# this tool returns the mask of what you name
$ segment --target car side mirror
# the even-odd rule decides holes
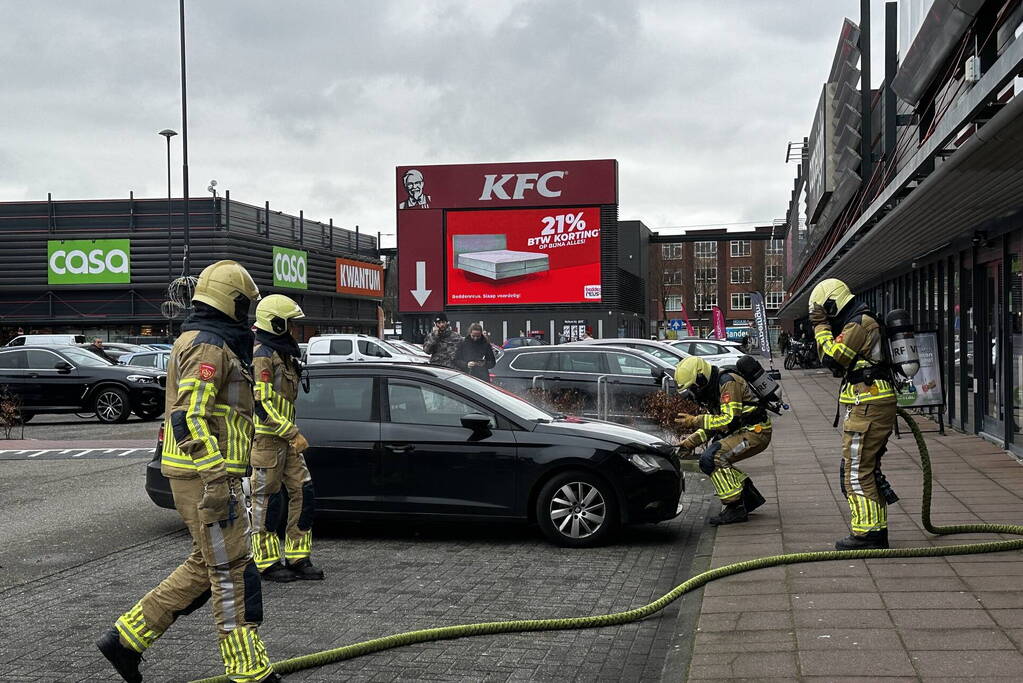
[[[491,419],[489,416],[478,413],[470,413],[461,416],[460,420],[463,427],[471,430],[475,433],[485,432],[490,430]]]
[[[656,379],[660,379],[666,375],[668,371],[664,368],[658,367],[653,367],[650,371],[651,376]]]
[[[65,361],[59,361],[53,366],[60,373],[65,374],[70,372],[74,368],[71,364]]]

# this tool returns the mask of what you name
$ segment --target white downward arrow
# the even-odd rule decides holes
[[[416,261],[416,288],[410,291],[413,296],[419,304],[421,308],[433,291],[429,289],[425,289],[426,283],[426,261]]]

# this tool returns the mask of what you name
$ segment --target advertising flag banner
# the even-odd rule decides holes
[[[446,219],[447,261],[447,305],[578,303],[596,303],[601,301],[600,224],[599,206],[567,209],[520,209],[450,212]]]
[[[714,332],[714,337],[719,340],[725,340],[727,335],[724,316],[719,306],[712,306],[712,313]]]
[[[47,242],[47,284],[117,284],[130,283],[130,239],[111,239],[109,240],[51,240]]]
[[[770,346],[770,341],[764,294],[759,291],[750,292],[754,316],[754,323],[756,328],[759,347],[762,355],[767,358],[773,359]]]
[[[690,322],[684,302],[680,302],[682,319],[684,321],[686,328],[688,336],[696,336],[693,326]]]
[[[273,283],[275,287],[304,289],[308,289],[308,257],[306,251],[289,249],[275,246],[273,250]]]

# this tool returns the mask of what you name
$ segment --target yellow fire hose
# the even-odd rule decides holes
[[[602,615],[552,619],[519,620],[466,624],[412,631],[390,635],[277,662],[272,667],[277,673],[285,674],[341,661],[384,650],[418,643],[465,637],[503,633],[593,628],[624,624],[645,618],[663,609],[683,595],[716,579],[753,570],[783,565],[834,560],[881,558],[931,557],[999,552],[1023,549],[1023,538],[1010,540],[934,547],[869,550],[806,552],[763,557],[715,568],[694,576],[653,602],[624,612]],[[926,530],[935,535],[974,533],[1009,534],[1023,536],[1023,526],[1002,524],[965,524],[946,526],[934,526],[929,518],[932,489],[932,472],[928,451],[922,434],[912,417],[900,407],[897,412],[912,432],[919,450],[923,477],[921,520]],[[202,679],[192,683],[231,683],[226,675]]]

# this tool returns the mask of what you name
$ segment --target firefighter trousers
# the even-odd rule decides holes
[[[303,455],[290,449],[287,441],[278,437],[263,435],[256,435],[251,458],[252,472],[250,479],[253,558],[259,571],[263,571],[281,559],[281,544],[277,533],[283,515],[287,515],[284,556],[288,563],[295,563],[310,556],[312,545],[311,529],[314,511],[314,495],[313,484]],[[283,509],[282,483],[288,494],[288,510]]]
[[[249,523],[241,504],[242,494],[241,479],[231,477],[230,488],[237,497],[240,516],[232,521],[206,525],[200,521],[198,509],[204,490],[202,479],[196,477],[187,479],[171,478],[170,483],[175,505],[192,537],[191,552],[185,561],[127,612],[118,619],[115,625],[123,645],[141,653],[155,642],[179,616],[189,614],[211,600],[221,653],[229,680],[248,683],[264,680],[271,672],[269,657],[257,631],[263,617],[260,576],[250,557]]]
[[[736,463],[751,457],[765,450],[770,443],[772,431],[768,430],[757,432],[750,430],[741,430],[720,439],[720,446],[714,455],[714,469],[710,476],[717,495],[723,504],[735,503],[741,499],[744,483],[749,476],[734,466]]]
[[[881,459],[895,424],[897,404],[893,401],[889,403],[868,402],[857,405],[846,405],[843,434],[842,491],[846,495],[851,514],[851,531],[854,536],[863,536],[869,532],[887,529],[887,504],[885,498],[879,490],[878,479],[881,475]]]

